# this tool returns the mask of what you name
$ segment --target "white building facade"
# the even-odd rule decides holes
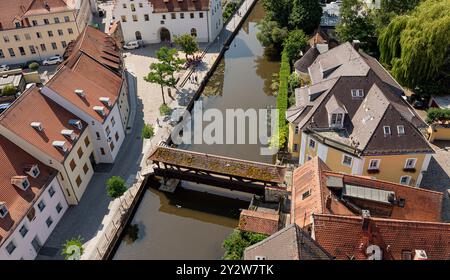
[[[33,210],[28,213],[34,213],[26,216],[18,223],[16,228],[11,234],[3,243],[0,249],[0,260],[32,260],[36,258],[37,254],[68,208],[68,205],[65,198],[60,184],[56,176],[36,200],[32,206]]]
[[[140,40],[147,44],[166,42],[171,42],[175,36],[179,36],[185,34],[190,34],[196,37],[198,42],[210,42],[214,40],[220,31],[223,25],[221,0],[116,0],[113,10],[113,18],[121,22],[125,42]]]

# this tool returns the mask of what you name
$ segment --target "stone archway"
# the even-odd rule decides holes
[[[160,38],[161,42],[170,42],[171,40],[171,36],[170,31],[166,28],[162,27],[160,30]]]

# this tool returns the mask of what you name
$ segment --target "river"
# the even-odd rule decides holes
[[[140,203],[126,234],[115,252],[114,259],[220,259],[224,252],[221,245],[223,241],[233,230],[237,225],[240,209],[248,208],[248,202],[241,200],[180,188],[173,194],[162,193],[154,187],[158,184],[150,180],[149,186]],[[262,109],[274,107],[277,99],[272,95],[270,86],[272,82],[273,74],[279,72],[279,60],[271,61],[264,53],[264,49],[256,38],[257,28],[256,24],[264,15],[264,10],[261,3],[257,3],[235,38],[221,63],[208,83],[201,98],[204,103],[204,108],[216,108],[223,112],[225,109],[240,108],[245,110],[249,108]],[[181,147],[191,150],[250,160],[273,163],[274,157],[260,155],[260,145],[256,144],[235,145],[217,144],[213,145],[199,144]],[[195,187],[195,184],[183,183],[188,188]]]

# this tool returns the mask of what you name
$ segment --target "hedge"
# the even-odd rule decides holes
[[[444,122],[450,120],[450,109],[432,108],[430,108],[427,112],[427,120],[426,120],[428,124],[434,123],[438,121]]]
[[[280,70],[279,78],[280,80],[279,85],[279,89],[277,97],[277,102],[279,129],[276,135],[278,135],[278,145],[272,141],[272,146],[276,146],[281,149],[285,145],[287,137],[287,133],[288,129],[285,117],[288,104],[288,81],[290,73],[290,65],[288,56],[286,51],[283,51],[282,54]]]

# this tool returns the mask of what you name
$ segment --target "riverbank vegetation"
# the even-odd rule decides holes
[[[223,258],[225,260],[239,260],[243,259],[244,249],[267,238],[267,235],[255,233],[241,231],[236,229],[228,237],[223,243],[223,247],[225,251]]]
[[[432,124],[438,122],[445,123],[449,121],[450,121],[450,109],[433,108],[429,108],[427,112],[427,117],[426,121],[428,124]]]
[[[238,2],[236,1],[229,1],[224,5],[222,14],[223,20],[223,22],[226,22],[232,15],[236,10],[238,7]]]

